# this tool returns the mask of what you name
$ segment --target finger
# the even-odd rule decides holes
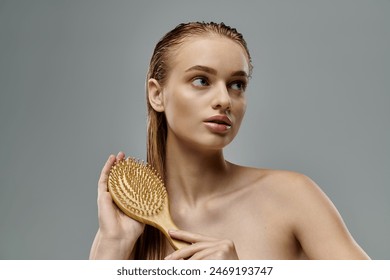
[[[199,242],[183,248],[176,251],[165,257],[166,260],[172,260],[189,259],[200,252],[207,249],[211,246],[212,246],[212,243],[208,242]]]
[[[101,172],[100,177],[98,183],[98,193],[105,192],[107,192],[107,182],[109,173],[111,168],[115,161],[115,157],[114,155],[110,155],[105,164]]]
[[[116,162],[118,162],[124,159],[125,158],[125,154],[123,152],[119,152],[116,157]]]
[[[202,234],[193,233],[182,230],[169,230],[168,232],[172,238],[188,242],[188,243],[207,242],[212,242],[218,240],[216,239],[208,236],[200,235]]]
[[[218,259],[212,257],[215,252],[215,248],[211,247],[213,248],[208,248],[197,252],[192,255],[188,260],[199,260],[214,259]]]

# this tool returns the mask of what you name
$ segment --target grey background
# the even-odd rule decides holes
[[[390,142],[390,58],[390,1],[333,0],[329,1],[108,1],[26,1],[4,1],[0,2],[0,259],[86,259],[97,227],[96,187],[99,173],[108,155],[123,150],[127,155],[145,158],[145,73],[154,44],[165,33],[179,23],[195,20],[224,22],[237,28],[247,39],[255,67],[247,95],[248,109],[239,135],[226,151],[227,159],[243,165],[292,170],[306,174],[318,183],[337,206],[353,236],[373,259],[388,259],[390,250],[389,190]]]

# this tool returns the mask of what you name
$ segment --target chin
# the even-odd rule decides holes
[[[224,149],[227,146],[233,141],[237,133],[234,131],[229,132],[231,133],[222,134],[206,132],[202,131],[203,132],[197,131],[188,136],[188,133],[178,134],[172,134],[177,139],[173,141],[172,144],[176,142],[177,144],[181,143],[191,149],[196,150],[200,152],[205,151],[216,151]]]
[[[232,142],[233,138],[229,139],[228,139],[225,137],[221,137],[215,138],[217,137],[212,137],[212,139],[202,139],[202,141],[197,142],[197,144],[198,148],[206,150],[215,150],[215,151],[224,149],[227,146]]]

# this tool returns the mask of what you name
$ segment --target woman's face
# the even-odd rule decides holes
[[[200,148],[219,149],[223,148],[233,140],[238,131],[246,109],[245,89],[248,83],[249,67],[249,61],[243,48],[238,44],[230,39],[217,36],[207,37],[190,37],[176,50],[169,64],[170,68],[167,80],[162,89],[164,109],[168,126],[168,140],[180,141]]]

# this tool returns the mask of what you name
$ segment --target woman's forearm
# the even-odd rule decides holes
[[[117,259],[115,260],[122,259],[130,259],[131,255],[135,242],[128,239],[115,239],[105,238],[101,235],[99,230],[98,230],[91,248],[89,259],[96,259],[94,260],[103,259]]]

